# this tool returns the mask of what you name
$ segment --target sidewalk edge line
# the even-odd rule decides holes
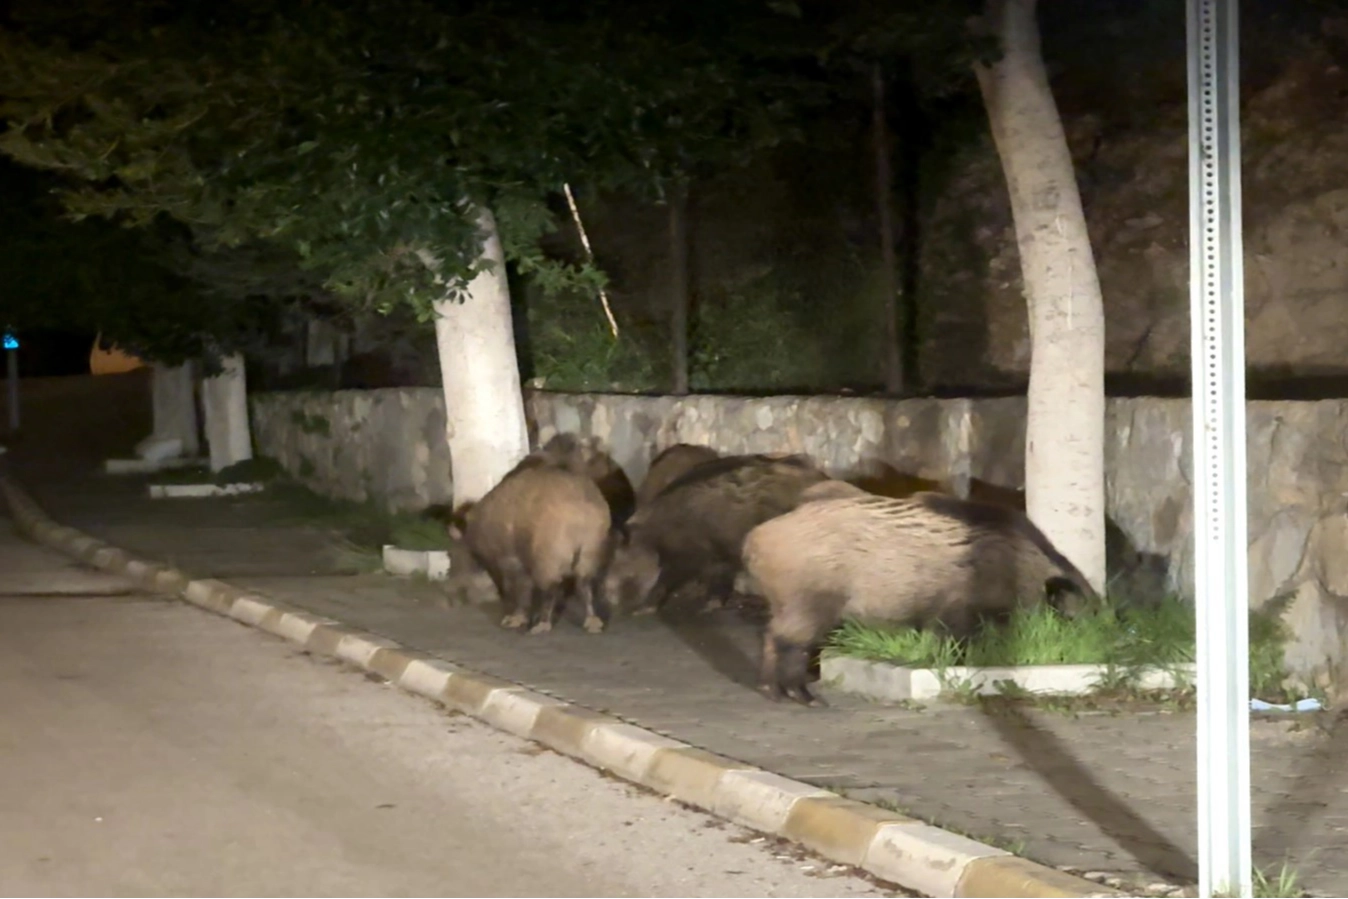
[[[165,577],[183,585],[176,598],[378,675],[406,690],[470,715],[494,727],[541,744],[737,824],[797,842],[831,860],[856,866],[875,876],[932,897],[1111,897],[1125,894],[926,823],[715,754],[499,678],[470,672],[392,641],[306,612],[282,608],[256,591],[245,591],[217,579],[196,579],[174,567],[139,558],[54,521],[8,474],[0,474],[0,486],[18,529],[36,541],[99,568],[131,578],[149,592],[163,593]]]

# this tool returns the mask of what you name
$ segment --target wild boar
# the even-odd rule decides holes
[[[598,437],[582,438],[570,433],[559,433],[538,449],[528,455],[516,468],[546,465],[565,469],[591,478],[603,493],[610,508],[612,527],[618,527],[624,524],[635,508],[635,494],[631,482],[622,468],[603,447]]]
[[[690,470],[703,463],[720,458],[716,451],[708,447],[684,443],[680,443],[669,447],[659,453],[652,461],[645,478],[636,494],[636,507],[641,508],[647,505],[674,481]]]
[[[610,508],[598,486],[587,475],[535,460],[528,465],[514,469],[478,503],[461,511],[463,538],[474,561],[485,569],[499,592],[506,613],[501,623],[504,628],[528,627],[530,634],[550,631],[559,602],[568,594],[579,596],[585,606],[584,628],[593,634],[604,630],[606,615],[596,591],[610,551]]]
[[[1008,507],[960,499],[933,492],[921,492],[905,499],[880,498],[839,482],[812,487],[795,510],[757,526],[744,540],[743,564],[769,605],[770,620],[764,634],[760,688],[773,701],[785,696],[809,706],[817,702],[806,686],[810,656],[830,631],[845,617],[878,623],[924,627],[943,626],[956,636],[967,636],[981,621],[1048,600],[1070,616],[1100,600],[1084,576],[1024,514]]]
[[[957,495],[952,483],[933,480],[898,471],[890,464],[877,460],[873,460],[852,476],[847,478],[848,482],[872,494],[893,498],[905,498],[919,492],[936,492]],[[1025,504],[1023,491],[994,484],[972,477],[968,483],[967,498],[976,501],[993,503],[1018,509],[1024,512]]]
[[[724,457],[702,463],[677,478],[630,519],[617,544],[605,580],[605,596],[610,605],[630,611],[652,611],[683,586],[699,578],[705,581],[708,600],[722,604],[729,596],[739,569],[743,538],[755,526],[795,507],[803,490],[828,478],[804,456],[778,457],[751,455]]]

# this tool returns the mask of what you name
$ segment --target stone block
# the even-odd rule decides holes
[[[726,771],[722,777],[715,798],[714,812],[737,823],[769,833],[780,833],[795,802],[806,797],[819,797],[833,795],[826,790],[786,778],[772,772],[752,770]]]
[[[492,692],[478,714],[484,720],[495,727],[526,739],[530,738],[541,710],[546,707],[565,706],[565,702],[522,688],[514,689],[500,689]]]
[[[687,744],[649,732],[641,728],[626,724],[614,724],[595,727],[588,735],[583,748],[583,757],[592,764],[611,771],[629,779],[644,783],[645,775],[657,752],[667,749],[685,748]]]
[[[1027,897],[1109,897],[1127,895],[1121,892],[1029,860],[1011,856],[995,856],[975,859],[967,864],[953,895],[961,897],[1005,897],[1009,899]]]
[[[909,820],[904,816],[863,803],[839,797],[805,797],[794,803],[783,827],[781,834],[827,857],[847,864],[861,865],[872,842],[881,826]]]
[[[696,748],[689,747],[659,751],[646,771],[645,785],[703,809],[713,810],[719,785],[724,775],[751,767],[743,763]]]
[[[925,896],[956,896],[963,872],[974,859],[1011,855],[1006,852],[957,834],[915,820],[881,826],[867,850],[864,863],[866,870],[884,879],[899,883]]]

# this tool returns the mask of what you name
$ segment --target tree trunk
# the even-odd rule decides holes
[[[873,107],[872,128],[876,184],[875,185],[881,248],[881,288],[883,296],[882,311],[884,322],[884,363],[886,392],[892,395],[901,394],[904,388],[904,375],[899,316],[892,207],[892,174],[886,115],[884,75],[880,63],[872,65],[871,78]]]
[[[671,192],[669,199],[670,281],[670,313],[673,389],[674,395],[686,395],[689,391],[688,349],[689,309],[688,246],[687,221],[688,191],[684,185]]]
[[[921,184],[922,166],[929,139],[930,125],[918,99],[910,60],[903,60],[898,95],[890,90],[888,105],[899,113],[898,158],[899,185],[898,190],[898,285],[900,350],[904,389],[910,395],[921,390],[920,347],[917,302],[921,290],[923,221]]]
[[[1001,42],[1003,55],[996,65],[975,67],[1009,192],[1029,314],[1032,355],[1028,394],[1025,483],[1027,514],[1098,589],[1103,589],[1106,574],[1104,460],[1104,321],[1101,291],[1070,153],[1043,62],[1033,0],[987,0],[986,21]]]
[[[234,354],[221,360],[223,370],[217,375],[202,379],[202,400],[211,472],[219,472],[236,464],[253,459],[247,397],[245,364],[242,355]]]
[[[483,233],[482,257],[492,263],[489,269],[479,272],[467,286],[462,304],[447,298],[435,303],[435,328],[445,406],[447,439],[452,460],[454,506],[480,500],[529,452],[528,435],[514,338],[509,290],[501,242],[493,214],[481,206],[476,213],[478,229]]]

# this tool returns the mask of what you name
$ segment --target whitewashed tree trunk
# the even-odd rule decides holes
[[[1029,383],[1025,481],[1027,514],[1099,590],[1105,584],[1104,373],[1104,320],[1101,290],[1069,149],[1043,63],[1033,0],[987,0],[986,23],[1001,42],[1003,55],[995,65],[975,67],[1010,196],[1029,314],[1032,358]]]
[[[193,365],[189,362],[178,366],[168,366],[156,363],[152,370],[153,433],[138,444],[135,451],[139,457],[159,461],[180,456],[195,457],[199,451],[198,421],[194,394],[195,388]]]
[[[494,217],[489,209],[479,207],[476,212],[477,225],[483,236],[482,257],[493,265],[481,272],[466,286],[466,297],[461,304],[448,298],[435,303],[435,326],[445,405],[447,437],[452,463],[454,505],[477,501],[498,483],[529,451],[527,427],[518,367],[509,293],[502,246]]]
[[[252,458],[251,432],[248,414],[245,369],[243,356],[233,355],[222,360],[223,371],[219,375],[202,379],[202,402],[211,471],[218,472],[230,466]]]

